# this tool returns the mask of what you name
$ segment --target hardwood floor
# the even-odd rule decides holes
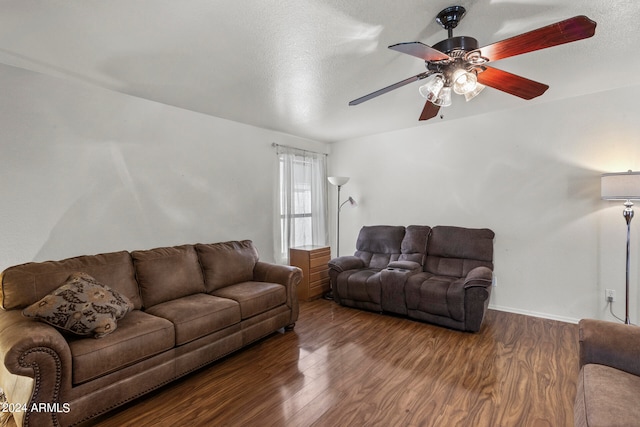
[[[130,404],[98,420],[95,425],[100,427],[141,426],[316,426],[506,426],[562,427],[573,425],[573,406],[578,368],[578,348],[577,325],[490,310],[480,332],[475,334],[463,333],[406,319],[341,307],[333,302],[322,299],[301,304],[300,318],[294,331],[274,335]]]

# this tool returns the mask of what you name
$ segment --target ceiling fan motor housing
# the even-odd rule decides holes
[[[466,36],[459,36],[457,37],[452,37],[441,41],[434,45],[433,44],[433,48],[450,56],[457,56],[451,54],[457,51],[468,52],[479,48],[478,41],[474,38]]]
[[[455,73],[459,70],[464,70],[468,72],[475,72],[476,74],[483,69],[477,67],[478,64],[472,64],[467,57],[467,53],[478,49],[478,43],[475,38],[464,36],[459,36],[446,39],[434,45],[433,48],[448,55],[451,59],[440,61],[425,61],[426,68],[432,72],[443,74],[447,87],[453,83]]]

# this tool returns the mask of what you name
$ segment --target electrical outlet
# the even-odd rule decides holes
[[[616,291],[611,289],[605,289],[605,301],[608,302],[614,302],[616,299]]]

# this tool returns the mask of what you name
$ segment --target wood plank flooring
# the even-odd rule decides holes
[[[144,426],[386,426],[564,427],[573,425],[573,406],[578,368],[578,325],[490,310],[479,334],[463,333],[406,319],[342,307],[333,302],[321,299],[301,304],[300,317],[294,331],[276,334],[103,417],[93,424],[99,427]]]

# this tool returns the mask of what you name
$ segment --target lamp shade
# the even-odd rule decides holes
[[[328,180],[332,185],[341,186],[345,184],[349,181],[350,177],[336,176],[331,176],[327,178],[329,179]]]
[[[633,172],[630,170],[626,172],[608,173],[602,174],[601,181],[601,198],[605,200],[640,200],[640,172]]]

